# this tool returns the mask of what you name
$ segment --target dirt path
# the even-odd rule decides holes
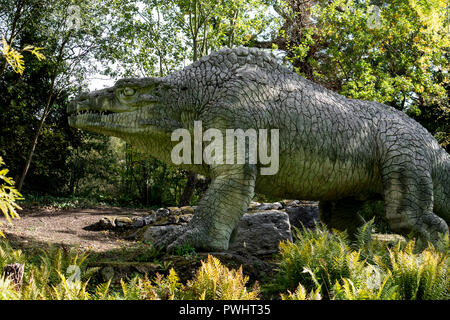
[[[127,241],[120,238],[114,232],[104,231],[89,231],[82,229],[85,227],[99,221],[103,216],[143,216],[148,210],[133,209],[113,207],[103,207],[100,208],[57,210],[38,208],[26,208],[20,212],[20,219],[14,219],[11,226],[4,217],[0,217],[0,222],[3,222],[2,230],[8,240],[21,242],[25,245],[34,246],[47,243],[72,245],[98,252],[103,252],[109,250],[131,245],[133,242]]]

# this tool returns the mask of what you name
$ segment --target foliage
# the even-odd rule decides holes
[[[22,75],[25,68],[23,56],[20,52],[11,47],[7,42],[4,36],[2,34],[2,47],[0,48],[0,52],[8,65],[10,65],[14,72],[18,73]],[[40,51],[44,48],[27,45],[21,50],[29,52],[35,56],[39,61],[46,58]]]
[[[411,241],[404,250],[399,250],[398,247],[390,251],[390,264],[393,271],[391,276],[393,284],[397,286],[401,299],[410,300],[428,300],[449,299],[450,295],[450,287],[449,278],[450,274],[449,257],[442,253],[435,252],[432,248],[425,250],[419,255],[413,253],[414,246]]]
[[[147,276],[143,278],[134,277],[128,284],[121,280],[122,292],[125,300],[169,300],[180,299],[181,290],[180,289],[182,286],[176,273],[173,268],[171,268],[167,277],[157,274],[157,275],[153,282],[149,280]]]
[[[285,242],[280,244],[280,263],[277,281],[279,291],[287,290],[287,294],[281,293],[282,299],[301,300],[323,298],[337,300],[343,299],[348,300],[411,300],[439,299],[446,300],[450,298],[449,249],[448,235],[444,236],[436,248],[430,244],[428,248],[421,252],[415,252],[415,241],[411,240],[407,243],[398,242],[394,245],[381,244],[374,240],[370,241],[366,236],[371,226],[371,222],[359,229],[358,242],[360,247],[356,248],[349,242],[345,234],[338,233],[332,234],[321,227],[314,231],[308,231],[302,234],[298,234],[295,243]],[[329,253],[324,253],[324,248],[328,249]],[[296,288],[294,292],[289,291]]]
[[[245,286],[249,279],[248,276],[243,276],[242,266],[237,270],[230,270],[226,267],[222,265],[218,259],[210,255],[209,254],[206,262],[202,261],[202,265],[197,271],[196,275],[193,280],[189,281],[186,286],[186,298],[190,299],[211,300],[257,300],[259,292],[259,287],[256,282],[254,286],[250,291]]]
[[[318,300],[322,299],[345,300],[394,300],[421,299],[446,300],[450,299],[449,254],[449,235],[443,236],[437,248],[431,245],[422,252],[415,252],[413,239],[407,243],[399,242],[393,245],[374,245],[370,257],[363,257],[364,248],[352,249],[344,233],[332,234],[318,227],[318,230],[299,235],[294,243],[281,243],[279,275],[276,279],[277,291],[281,298],[287,300]],[[88,255],[77,250],[52,247],[32,253],[14,249],[6,242],[0,242],[0,267],[15,262],[25,264],[24,282],[20,292],[16,292],[8,279],[0,277],[0,299],[45,299],[133,300],[142,299],[154,300],[191,299],[239,299],[251,300],[259,299],[260,291],[258,282],[251,288],[247,287],[249,278],[243,275],[242,266],[238,270],[226,268],[217,258],[210,256],[201,264],[192,280],[182,283],[172,267],[165,276],[158,274],[151,279],[147,276],[137,276],[128,280],[121,279],[119,288],[111,285],[111,280],[105,283],[94,283],[99,278],[94,276],[99,268],[88,268]],[[331,254],[327,256],[320,250],[328,245]],[[347,254],[342,258],[338,258],[338,253],[344,250]],[[320,253],[316,253],[314,245],[318,247]],[[79,274],[72,272],[79,267]]]
[[[350,270],[347,259],[351,251],[347,244],[345,236],[337,234],[331,233],[323,228],[317,228],[315,231],[307,230],[302,233],[297,233],[298,238],[296,242],[284,242],[280,243],[280,249],[281,261],[279,266],[280,272],[278,280],[284,287],[294,289],[300,282],[307,288],[315,288],[318,284],[324,292],[329,292],[337,279],[350,276]]]
[[[300,284],[299,284],[295,291],[292,293],[289,289],[287,294],[283,294],[282,292],[281,296],[282,300],[321,300],[322,298],[320,294],[320,288],[319,288],[314,291],[312,291],[308,294],[304,286]]]
[[[449,144],[449,104],[448,49],[450,42],[446,9],[447,3],[443,0],[408,1],[400,0],[359,0],[305,1],[297,7],[296,2],[288,0],[279,9],[287,21],[279,34],[279,48],[284,50],[295,71],[311,80],[348,97],[359,99],[373,100],[393,106],[416,118],[429,130],[434,134],[444,147]],[[293,24],[298,24],[301,28],[293,28]]]
[[[88,255],[85,253],[80,253],[74,248],[67,249],[52,247],[46,249],[42,249],[34,255],[29,256],[20,250],[12,248],[7,241],[0,242],[0,266],[2,270],[5,264],[18,263],[25,264],[24,282],[21,291],[14,298],[27,300],[56,299],[88,299],[89,295],[86,289],[89,279],[98,269],[94,268],[87,268],[86,259]],[[10,292],[15,291],[10,286]]]
[[[178,247],[176,248],[175,253],[176,255],[181,256],[187,256],[194,255],[196,252],[195,248],[189,245],[184,245],[180,247]]]
[[[0,267],[13,261],[25,264],[24,283],[20,292],[16,292],[8,279],[0,277],[0,298],[7,299],[82,300],[109,300],[113,299],[124,300],[141,300],[206,299],[257,299],[259,292],[257,285],[250,289],[245,288],[248,278],[242,275],[242,267],[238,270],[230,270],[221,264],[217,258],[210,256],[207,259],[197,271],[195,278],[185,284],[181,283],[178,276],[172,267],[166,277],[158,273],[151,281],[146,274],[144,277],[137,276],[127,281],[120,279],[120,290],[111,288],[111,281],[94,285],[89,283],[98,268],[87,268],[87,253],[79,253],[74,249],[67,250],[51,247],[40,252],[40,257],[26,255],[20,250],[13,249],[6,241],[0,244]],[[75,266],[79,268],[79,277],[72,270],[77,270]]]
[[[73,197],[64,197],[44,196],[44,195],[29,193],[25,199],[18,202],[22,207],[31,207],[36,206],[47,209],[56,210],[61,210],[75,208],[88,208],[106,205],[107,203],[103,202],[97,200],[97,199],[72,196]],[[112,205],[116,205],[119,203],[108,203],[108,204]]]
[[[9,170],[1,167],[5,164],[0,156],[0,209],[5,217],[10,223],[12,218],[20,218],[16,210],[20,210],[22,208],[15,202],[23,198],[20,193],[14,188],[14,181],[7,176]],[[4,236],[2,232],[0,230],[0,236]]]
[[[111,37],[105,48],[109,58],[118,66],[113,71],[108,65],[105,71],[110,75],[135,76],[164,76],[173,71],[183,67],[199,58],[223,47],[231,47],[239,45],[248,45],[255,37],[267,35],[278,26],[278,18],[268,11],[268,6],[265,1],[257,0],[197,0],[193,1],[179,0],[174,1],[150,0],[141,1],[125,0],[117,0],[112,2],[113,18],[111,22]],[[130,55],[131,50],[134,54]]]
[[[10,279],[4,277],[0,277],[0,300],[14,300],[18,299],[19,295],[15,289],[14,291],[13,285]]]

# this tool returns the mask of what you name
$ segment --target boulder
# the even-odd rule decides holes
[[[173,215],[177,215],[182,213],[182,212],[181,208],[177,207],[169,207],[166,209],[168,209],[170,214]]]
[[[288,207],[291,203],[295,201],[296,200],[285,199],[280,201],[278,201],[282,204],[283,208]]]
[[[164,217],[168,217],[170,214],[170,210],[166,208],[160,208],[156,210],[156,218],[159,219]]]
[[[137,217],[133,218],[133,220],[132,227],[135,228],[140,228],[144,226],[145,226],[145,218],[143,217]]]
[[[263,203],[258,205],[256,204],[252,205],[252,207],[251,209],[255,211],[270,210],[278,210],[283,208],[283,205],[279,202],[275,202],[273,203]]]
[[[288,240],[292,241],[292,236],[290,228],[289,216],[284,212],[277,210],[270,210],[268,211],[257,212],[250,214],[245,214],[240,221],[234,238],[231,240],[229,250],[232,251],[243,252],[252,255],[262,255],[276,253],[278,250],[279,241]]]
[[[116,227],[119,228],[131,228],[133,225],[133,220],[127,217],[116,217],[114,221]]]
[[[251,201],[249,205],[248,210],[253,210],[257,207],[261,205],[261,203],[257,202]]]
[[[156,220],[156,214],[154,211],[153,214],[148,215],[144,217],[143,216],[144,225],[149,225],[153,224]]]
[[[194,208],[190,206],[184,206],[180,208],[183,214],[194,214]]]
[[[103,217],[97,222],[91,225],[89,225],[83,228],[84,230],[93,231],[112,230],[117,227],[116,226],[115,223],[115,219],[112,217]]]
[[[154,243],[156,239],[159,239],[163,237],[167,234],[173,233],[176,230],[182,226],[178,225],[164,225],[162,226],[147,226],[142,229],[141,228],[142,232],[139,232],[137,236],[138,236],[138,240],[142,240],[141,241]]]

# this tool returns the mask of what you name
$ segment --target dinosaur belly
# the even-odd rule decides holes
[[[272,197],[289,198],[307,200],[329,200],[340,199],[345,197],[354,196],[361,198],[369,197],[374,194],[379,194],[382,190],[380,179],[376,169],[371,164],[357,163],[350,161],[332,161],[326,158],[310,157],[286,158],[280,157],[280,168],[277,174],[270,176],[259,175],[256,182],[255,191]]]

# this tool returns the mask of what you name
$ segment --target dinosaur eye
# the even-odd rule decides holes
[[[128,87],[124,89],[123,90],[122,92],[124,96],[131,96],[135,94],[136,90],[132,88],[128,88]]]

